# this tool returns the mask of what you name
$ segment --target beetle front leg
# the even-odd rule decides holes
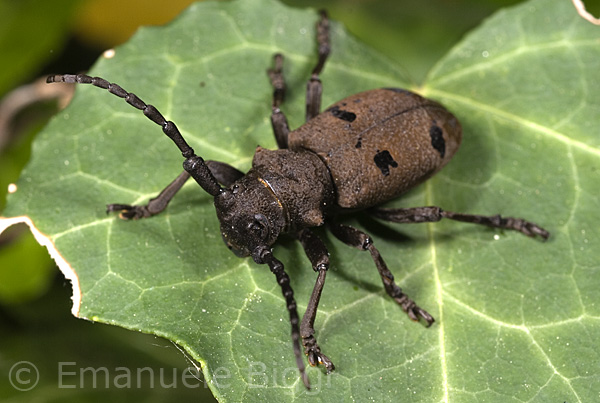
[[[169,203],[175,195],[183,186],[190,177],[190,175],[187,171],[183,171],[182,173],[155,197],[149,200],[146,205],[110,204],[106,206],[107,213],[114,212],[118,212],[121,219],[136,219],[147,218],[158,214],[165,210]],[[229,186],[238,179],[244,175],[241,171],[225,163],[207,160],[205,162],[209,169],[218,182],[225,186]]]
[[[190,177],[190,176],[185,170],[182,173],[155,197],[149,200],[149,202],[145,205],[110,204],[106,205],[106,212],[120,212],[119,216],[123,219],[136,219],[147,218],[158,214],[164,210],[175,195]]]
[[[520,218],[507,217],[503,217],[499,215],[489,216],[466,214],[442,210],[441,208],[432,206],[427,207],[405,208],[394,209],[376,208],[369,210],[373,216],[390,222],[399,223],[409,223],[436,222],[444,218],[458,221],[484,225],[494,228],[506,229],[518,231],[530,237],[541,236],[543,240],[547,240],[550,235],[548,231],[534,223]]]
[[[329,226],[334,236],[343,242],[360,250],[367,250],[369,251],[381,277],[385,289],[388,295],[392,297],[402,308],[413,321],[419,321],[422,317],[425,321],[428,328],[435,320],[428,312],[421,308],[403,292],[399,286],[395,283],[393,275],[388,268],[377,249],[376,249],[370,236],[363,232],[349,226],[330,222]]]
[[[325,282],[326,274],[329,267],[329,255],[325,245],[310,229],[303,229],[297,234],[298,238],[302,245],[307,256],[311,262],[314,271],[318,273],[317,279],[307,307],[300,326],[300,333],[309,364],[313,366],[320,364],[324,365],[328,373],[334,370],[335,368],[331,360],[321,352],[320,348],[314,335],[315,331],[314,324],[321,295]]]
[[[322,86],[319,76],[329,55],[330,51],[329,24],[327,13],[324,10],[320,11],[321,18],[317,24],[318,61],[312,72],[311,77],[307,83],[306,100],[306,121],[308,121],[319,114],[321,106]]]
[[[293,291],[291,287],[289,277],[285,271],[282,263],[274,257],[271,250],[266,246],[258,246],[252,253],[253,260],[258,264],[267,264],[273,274],[275,274],[277,282],[280,286],[284,297],[286,301],[286,305],[289,315],[291,327],[291,334],[294,354],[296,359],[298,369],[300,373],[303,383],[310,390],[310,383],[307,376],[303,359],[301,353],[299,339],[300,341],[299,318],[297,311],[297,306],[293,295]]]

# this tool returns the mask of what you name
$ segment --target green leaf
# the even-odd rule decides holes
[[[0,47],[4,61],[0,70],[0,94],[3,94],[31,74],[35,73],[36,69],[51,56],[53,52],[57,52],[60,43],[65,35],[69,26],[68,22],[79,0],[58,0],[50,2],[31,0],[21,0],[19,1],[0,1],[0,13],[3,19],[3,23],[0,27]],[[54,18],[46,18],[50,14]],[[47,49],[53,49],[50,53]]]
[[[600,376],[596,343],[599,334],[598,273],[598,158],[600,30],[579,17],[568,1],[534,0],[494,15],[455,47],[431,72],[421,93],[441,101],[460,118],[464,131],[463,145],[453,161],[439,175],[390,205],[402,206],[437,205],[452,211],[523,216],[550,229],[552,237],[546,244],[521,235],[452,222],[407,226],[378,223],[360,214],[347,220],[369,232],[404,290],[438,319],[430,330],[413,323],[384,292],[370,256],[344,246],[322,231],[333,261],[316,320],[317,337],[324,352],[337,364],[331,376],[318,367],[307,370],[314,389],[307,392],[299,381],[292,354],[287,315],[279,287],[268,269],[232,255],[222,244],[211,199],[189,182],[161,216],[129,223],[104,214],[105,203],[142,203],[157,193],[181,171],[181,156],[156,125],[119,99],[91,86],[82,86],[69,108],[53,120],[35,142],[32,160],[17,183],[18,191],[9,197],[5,217],[28,216],[57,252],[55,256],[74,283],[76,316],[160,335],[176,342],[201,363],[216,398],[226,401],[336,400],[497,401],[594,401]],[[195,4],[169,27],[143,29],[109,59],[100,60],[91,73],[118,83],[158,108],[177,125],[200,155],[248,170],[255,145],[275,148],[269,121],[271,89],[265,73],[274,52],[284,52],[289,96],[284,106],[292,128],[303,122],[304,85],[316,60],[314,29],[317,13],[287,8],[271,0]],[[362,89],[407,85],[401,69],[349,37],[338,24],[333,24],[333,53],[322,74],[325,105]],[[290,275],[301,313],[305,308],[316,277],[298,245],[286,238],[274,249]]]
[[[154,336],[75,319],[69,312],[71,290],[58,277],[49,290],[36,300],[21,304],[10,305],[10,311],[0,308],[0,338],[2,342],[2,358],[0,362],[0,395],[3,403],[32,402],[59,403],[84,403],[114,401],[139,401],[148,402],[183,401],[211,401],[212,396],[202,378],[196,379],[198,373],[194,366],[180,354],[172,343]]]

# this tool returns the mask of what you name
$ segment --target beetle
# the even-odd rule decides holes
[[[395,223],[437,222],[443,218],[518,231],[530,237],[549,238],[549,232],[532,222],[519,218],[456,213],[433,206],[410,208],[382,208],[377,206],[398,196],[428,179],[448,163],[458,149],[462,139],[462,128],[456,117],[440,104],[403,89],[381,88],[352,95],[321,111],[322,84],[319,77],[330,53],[329,21],[325,11],[321,11],[316,27],[318,51],[318,59],[306,86],[306,123],[294,130],[290,130],[282,106],[286,92],[282,54],[274,54],[273,65],[267,72],[272,88],[271,122],[278,149],[270,150],[257,147],[250,171],[244,173],[223,162],[205,160],[194,152],[173,122],[167,121],[157,109],[121,87],[102,78],[85,75],[55,75],[47,78],[48,83],[60,82],[88,84],[107,90],[141,111],[173,141],[184,157],[183,172],[162,191],[145,205],[109,204],[106,212],[119,212],[122,219],[137,219],[150,217],[163,211],[180,188],[191,177],[213,198],[224,243],[239,257],[250,257],[258,264],[266,264],[275,276],[283,294],[290,320],[293,350],[301,378],[306,387],[310,386],[301,352],[301,343],[310,366],[323,365],[328,373],[334,370],[334,364],[321,350],[315,336],[314,322],[329,266],[329,254],[325,245],[311,228],[326,225],[336,238],[351,246],[370,253],[388,295],[395,300],[413,321],[423,320],[428,328],[435,319],[406,295],[397,284],[370,236],[362,231],[339,222],[337,217],[349,211],[364,210],[379,219]],[[300,321],[290,281],[283,264],[273,255],[272,246],[282,234],[290,234],[300,242],[317,275],[316,282],[303,317]]]

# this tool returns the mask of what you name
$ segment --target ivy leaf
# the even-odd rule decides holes
[[[449,166],[430,181],[389,205],[403,206],[438,205],[452,211],[523,216],[548,228],[553,235],[546,244],[517,234],[451,222],[412,226],[382,224],[361,215],[347,219],[370,233],[403,289],[438,319],[430,330],[411,322],[382,289],[380,280],[369,255],[350,249],[323,233],[333,260],[315,326],[322,350],[336,363],[336,371],[328,376],[319,368],[307,369],[314,389],[306,391],[298,378],[291,348],[287,315],[279,287],[268,269],[232,255],[222,244],[211,199],[192,183],[187,184],[161,216],[129,223],[104,214],[105,203],[142,203],[153,196],[181,171],[181,156],[159,128],[121,100],[90,86],[82,86],[69,108],[55,118],[35,142],[32,159],[8,201],[1,226],[27,219],[53,252],[73,284],[75,316],[160,335],[176,342],[201,364],[214,395],[223,401],[290,400],[396,400],[408,397],[418,401],[532,400],[589,401],[599,396],[593,385],[600,381],[596,343],[599,327],[598,223],[600,208],[596,194],[600,184],[598,147],[600,30],[579,17],[570,3],[558,0],[533,0],[495,15],[463,40],[434,68],[420,92],[442,102],[460,118],[464,131],[463,146]],[[111,57],[100,60],[91,73],[122,85],[156,107],[175,123],[200,155],[248,170],[255,145],[275,148],[269,121],[271,89],[265,72],[275,51],[284,53],[289,96],[284,107],[293,128],[302,124],[304,84],[316,60],[314,29],[317,13],[287,8],[271,0],[195,4],[167,28],[145,28]],[[349,37],[338,24],[332,24],[333,53],[322,75],[325,105],[358,91],[379,87],[408,87],[401,69]],[[290,275],[301,313],[305,308],[316,277],[298,244],[284,238],[274,250]]]
[[[58,0],[52,3],[27,0],[16,2],[0,2],[0,13],[3,17],[4,22],[0,28],[0,48],[2,49],[4,62],[0,71],[0,94],[4,94],[19,82],[35,72],[37,68],[53,54],[47,50],[53,47],[57,52],[62,39],[66,34],[69,19],[77,6],[77,0]],[[54,18],[45,18],[48,14],[52,14]],[[54,11],[60,9],[60,14]]]

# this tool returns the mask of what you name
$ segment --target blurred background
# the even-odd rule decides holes
[[[187,388],[180,384],[170,388],[146,385],[141,388],[57,388],[57,362],[76,362],[78,367],[115,367],[163,369],[181,378],[181,372],[191,364],[173,344],[153,336],[140,334],[110,326],[82,321],[71,316],[71,287],[49,258],[45,249],[38,246],[26,227],[16,226],[0,236],[0,401],[81,402],[105,401],[113,395],[117,400],[171,401],[175,398],[189,398],[198,401],[212,401],[212,396],[207,387]],[[31,141],[51,116],[68,103],[70,95],[59,86],[46,86],[39,80],[48,74],[86,72],[103,51],[124,42],[142,25],[159,25],[167,23],[193,1],[186,0],[51,0],[0,0],[0,143],[0,213],[4,207],[8,184],[15,182],[28,159]],[[281,0],[294,7],[327,8],[332,19],[342,21],[350,32],[406,69],[416,84],[421,83],[429,70],[462,36],[499,8],[515,4],[520,0],[314,0]],[[14,363],[23,360],[34,362],[40,373],[40,383],[31,391],[21,392],[11,386],[8,375]],[[597,17],[600,13],[600,1],[588,2],[588,9]]]

